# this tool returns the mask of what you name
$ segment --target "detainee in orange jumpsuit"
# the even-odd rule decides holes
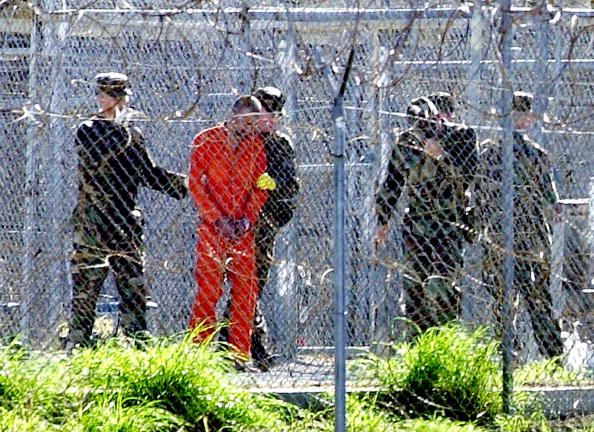
[[[250,96],[242,96],[234,103],[230,119],[218,126],[202,131],[194,138],[189,170],[189,187],[201,219],[198,229],[197,258],[195,269],[197,292],[189,323],[191,329],[202,326],[196,337],[197,342],[212,336],[216,322],[216,305],[223,294],[223,284],[225,272],[231,284],[230,317],[228,342],[247,360],[250,356],[252,328],[258,291],[256,274],[254,230],[260,211],[267,199],[268,193],[261,181],[266,175],[266,158],[263,140],[256,128],[257,117],[261,107],[258,100]]]

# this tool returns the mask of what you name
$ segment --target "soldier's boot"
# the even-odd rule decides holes
[[[268,335],[268,330],[266,321],[263,315],[259,304],[257,304],[252,335],[251,355],[254,363],[261,371],[267,371],[273,364],[273,357]]]
[[[92,333],[95,317],[95,312],[92,308],[93,304],[84,294],[73,298],[73,304],[72,315],[69,322],[68,334],[66,338],[66,351],[71,353],[74,348],[85,348],[93,346]]]
[[[122,313],[121,318],[121,326],[126,337],[132,340],[135,347],[141,349],[145,348],[147,343],[151,338],[146,319],[145,314],[139,311]]]

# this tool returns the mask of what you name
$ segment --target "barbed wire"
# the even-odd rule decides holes
[[[333,207],[338,202],[333,188],[332,109],[338,81],[348,53],[354,48],[352,75],[345,88],[347,222],[347,328],[349,345],[364,347],[406,341],[411,331],[400,319],[429,320],[442,313],[417,302],[418,310],[401,310],[407,294],[420,292],[434,304],[453,287],[461,296],[457,318],[471,325],[489,324],[497,338],[501,309],[497,284],[503,271],[501,233],[496,216],[502,214],[500,172],[482,171],[463,185],[465,157],[452,151],[450,165],[424,147],[431,140],[439,141],[438,153],[463,144],[456,128],[474,131],[476,153],[485,151],[485,142],[500,143],[503,130],[499,121],[510,114],[497,109],[506,88],[501,83],[500,11],[494,1],[477,8],[467,4],[422,8],[377,7],[374,2],[343,2],[348,8],[329,3],[261,7],[245,2],[239,7],[220,6],[215,2],[180,1],[174,6],[129,1],[125,9],[117,2],[42,2],[0,1],[0,83],[0,150],[0,184],[6,192],[0,199],[0,304],[13,306],[0,309],[1,334],[25,334],[31,342],[48,350],[59,350],[60,335],[70,318],[72,299],[73,209],[79,200],[77,170],[81,157],[74,142],[81,123],[97,119],[95,74],[110,71],[126,73],[133,89],[132,104],[147,116],[136,121],[156,162],[187,176],[195,134],[228,120],[234,99],[264,86],[278,86],[287,101],[281,127],[293,141],[298,188],[293,219],[274,237],[269,278],[262,292],[262,306],[268,319],[271,340],[282,361],[269,380],[282,380],[297,362],[307,362],[308,374],[331,370],[326,356],[333,329]],[[543,359],[559,340],[543,336],[549,323],[559,335],[574,330],[558,321],[591,321],[591,270],[592,119],[587,115],[592,106],[592,9],[514,7],[511,12],[517,35],[510,73],[514,88],[534,94],[535,145],[518,152],[515,173],[518,184],[516,248],[512,253],[518,267],[515,317],[522,361]],[[187,329],[198,282],[194,281],[202,213],[191,198],[177,202],[141,187],[136,199],[145,212],[146,286],[159,309],[147,311],[148,328],[158,335],[171,335]],[[458,101],[455,127],[406,112],[411,100],[439,91],[447,91]],[[390,173],[391,164],[407,174],[390,214],[384,248],[377,248],[378,195]],[[552,221],[528,217],[543,204],[549,191],[533,190],[548,170],[533,171],[547,154],[563,189]],[[463,208],[491,208],[475,226],[461,220],[449,187],[466,187],[470,194],[459,197]],[[530,295],[540,274],[542,301],[554,311],[536,310]],[[421,119],[440,131],[419,137],[413,129]],[[108,279],[100,294],[118,298],[115,280]],[[478,182],[490,182],[481,202],[475,196]],[[545,37],[536,26],[548,24],[551,35]],[[475,170],[489,168],[478,155]],[[456,279],[443,285],[435,275]],[[227,279],[223,297],[231,296]]]

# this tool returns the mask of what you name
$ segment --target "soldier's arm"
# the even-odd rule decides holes
[[[545,219],[544,232],[551,234],[550,227],[554,224],[557,208],[555,205],[559,202],[559,196],[556,183],[554,179],[553,169],[550,156],[545,150],[539,158],[540,160],[535,163],[542,168],[537,181],[540,181],[539,190],[543,195],[540,200],[539,205],[543,206],[542,211]]]
[[[460,168],[463,179],[464,193],[465,193],[464,202],[465,207],[463,215],[464,231],[466,240],[473,243],[477,240],[481,225],[479,220],[478,209],[479,202],[476,197],[477,191],[477,178],[479,175],[479,149],[475,130],[464,125],[460,130]]]
[[[490,141],[485,141],[480,144],[479,161],[474,185],[475,195],[475,200],[477,204],[477,215],[481,224],[485,224],[494,216],[499,205],[497,191],[501,186],[498,171],[500,169],[499,152],[499,147]]]
[[[458,172],[463,176],[465,189],[468,189],[475,179],[479,159],[476,133],[473,129],[463,125],[455,125],[450,132],[445,135],[446,142],[445,147],[452,164],[458,168]]]
[[[278,172],[275,172],[273,176],[279,186],[280,192],[281,195],[286,198],[293,198],[299,191],[299,185],[297,177],[296,160],[294,148],[288,136],[282,134],[278,134],[279,154],[275,156],[278,162]]]
[[[543,170],[541,178],[542,180],[542,189],[545,194],[545,202],[552,205],[556,204],[559,200],[559,194],[557,185],[555,181],[551,160],[548,154],[542,159],[544,159],[542,168]]]
[[[393,149],[388,167],[387,176],[376,197],[376,209],[378,216],[378,223],[386,226],[396,207],[401,195],[406,179],[406,174],[408,170],[404,162],[402,153],[397,142]]]
[[[299,181],[297,175],[297,168],[295,150],[291,141],[288,136],[283,136],[284,145],[286,149],[285,156],[283,163],[283,170],[288,174],[284,177],[286,178],[286,183],[285,188],[287,197],[291,198],[299,193]]]
[[[97,145],[96,131],[94,130],[92,120],[87,120],[78,127],[75,138],[75,147],[78,157],[78,167],[80,175],[84,177],[94,174],[90,172],[93,165],[97,165],[102,161],[96,161],[92,160],[94,154],[100,154],[93,147]]]
[[[469,183],[474,182],[479,162],[477,139],[476,132],[471,128],[466,128],[463,133],[463,140],[464,144],[463,148],[464,166],[464,175]]]

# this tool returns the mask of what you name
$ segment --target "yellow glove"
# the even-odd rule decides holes
[[[276,189],[277,185],[276,181],[267,173],[263,173],[258,179],[256,185],[259,189],[272,191]]]

